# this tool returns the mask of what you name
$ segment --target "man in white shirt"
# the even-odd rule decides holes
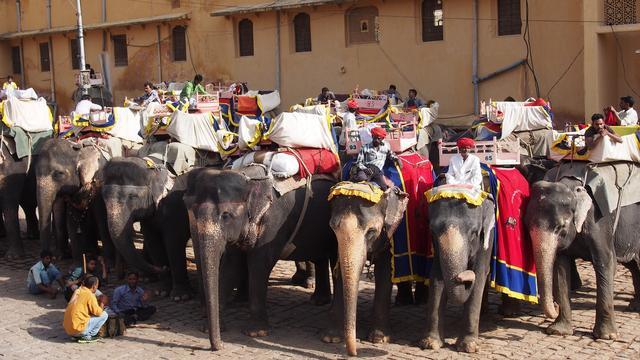
[[[80,115],[83,116],[88,115],[92,112],[94,111],[98,111],[102,110],[102,106],[93,103],[90,96],[86,94],[81,96],[81,101],[76,105],[75,112],[75,113]]]
[[[349,100],[347,104],[348,110],[343,117],[342,122],[342,127],[341,134],[339,140],[339,144],[344,147],[346,143],[346,135],[347,137],[346,128],[353,130],[357,129],[356,114],[358,109],[358,105],[356,101],[352,99],[353,100]]]
[[[614,115],[617,119],[618,124],[622,126],[630,126],[638,124],[638,115],[635,109],[633,108],[634,104],[634,99],[630,96],[625,96],[620,98],[620,105],[621,111],[616,111],[612,105],[609,109]]]
[[[480,161],[478,157],[469,153],[469,149],[475,148],[475,140],[468,138],[460,138],[457,142],[459,153],[454,155],[450,160],[449,166],[446,175],[447,184],[470,184],[480,189],[482,188],[482,175]]]

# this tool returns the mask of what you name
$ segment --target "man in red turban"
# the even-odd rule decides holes
[[[372,142],[368,144],[363,144],[357,159],[354,165],[357,171],[352,178],[352,181],[360,182],[365,181],[370,181],[376,183],[382,190],[386,190],[388,186],[384,178],[383,169],[387,160],[392,160],[397,164],[399,168],[402,168],[402,162],[390,148],[390,147],[384,140],[387,135],[386,130],[380,127],[376,127],[371,130]]]
[[[470,184],[478,188],[482,188],[482,176],[480,160],[477,156],[470,154],[470,150],[475,149],[476,144],[472,138],[458,138],[456,143],[458,150],[458,154],[456,154],[451,158],[446,176],[447,184]]]
[[[341,146],[345,146],[346,142],[346,130],[349,129],[353,130],[357,129],[356,114],[358,108],[358,104],[355,100],[351,99],[347,103],[347,112],[343,115],[342,120],[342,128],[339,143]]]

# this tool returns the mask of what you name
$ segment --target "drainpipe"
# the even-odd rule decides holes
[[[281,14],[279,10],[276,13],[276,47],[275,45],[276,51],[276,61],[275,67],[276,65],[275,74],[275,90],[281,91],[281,38],[280,40],[281,35],[281,31],[280,18]]]
[[[472,51],[472,66],[473,98],[473,104],[474,114],[477,115],[479,114],[479,89],[478,74],[479,52],[478,48],[479,38],[479,24],[478,19],[479,17],[478,0],[473,0],[473,23],[472,36],[473,40]]]
[[[50,34],[48,38],[49,57],[50,65],[49,63],[50,69],[50,77],[51,97],[51,101],[55,103],[56,99],[55,88],[56,90],[55,81],[55,71],[53,57],[53,44],[52,37]],[[52,0],[47,0],[47,20],[48,28],[51,29],[52,27]]]
[[[163,82],[162,81],[163,75],[162,66],[161,45],[161,29],[160,25],[157,25],[157,45],[158,65],[158,69],[159,83]]]
[[[107,7],[106,0],[102,0],[102,17],[101,19],[102,23],[106,23],[107,19]],[[105,52],[107,51],[107,31],[103,30],[102,34],[103,36],[103,40],[102,51]]]
[[[77,0],[77,11],[78,33],[78,39],[80,58],[80,69],[81,71],[85,70],[85,66],[86,62],[85,58],[84,37],[83,24],[82,17],[81,0]],[[86,94],[86,89],[83,88],[83,94]]]
[[[22,37],[20,40],[20,62],[21,72],[20,76],[21,80],[21,87],[26,88],[25,72],[24,63],[24,54],[23,50],[24,44]],[[17,31],[20,32],[22,31],[21,12],[21,4],[20,0],[16,0],[16,5],[17,27]]]

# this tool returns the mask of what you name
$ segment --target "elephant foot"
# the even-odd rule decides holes
[[[26,233],[24,235],[25,238],[31,240],[35,240],[40,238],[39,232],[36,228],[36,230],[30,230],[28,229]]]
[[[343,341],[343,337],[342,332],[336,329],[326,329],[322,335],[321,340],[325,343],[339,343]]]
[[[521,315],[521,304],[519,300],[511,298],[503,294],[502,299],[502,305],[499,309],[499,313],[505,317],[509,318],[514,317]]]
[[[373,329],[369,334],[368,338],[370,342],[377,344],[384,343],[388,343],[390,340],[390,336],[388,335],[388,331],[386,331],[378,329]]]
[[[572,335],[573,333],[573,329],[570,323],[568,322],[563,321],[561,322],[555,322],[545,329],[545,332],[549,335],[557,335],[561,336],[566,335]]]
[[[395,306],[406,306],[414,304],[413,294],[412,296],[411,292],[407,293],[401,293],[399,290],[398,292],[395,299]]]
[[[253,338],[260,337],[264,337],[268,335],[268,325],[265,323],[255,323],[254,325],[250,325],[244,329],[243,329],[242,333],[246,335]]]
[[[191,294],[189,290],[188,289],[184,289],[173,287],[172,291],[170,292],[169,296],[174,302],[178,302],[190,300],[191,298]]]
[[[10,247],[4,256],[7,259],[12,260],[21,258],[25,256],[24,248],[20,247]]]
[[[443,345],[443,341],[439,338],[434,337],[430,336],[428,336],[424,338],[419,340],[418,345],[422,350],[429,349],[436,350],[440,349]]]
[[[611,324],[600,324],[602,325],[597,324],[594,328],[593,333],[594,338],[598,339],[607,340],[616,340],[618,337],[617,331],[615,326],[612,322]]]
[[[169,291],[166,289],[159,289],[155,291],[155,295],[158,297],[165,297],[169,296]]]
[[[317,306],[321,306],[332,303],[331,302],[332,298],[331,294],[320,294],[316,292],[314,292],[311,296],[310,300],[313,305]]]
[[[633,299],[628,305],[626,310],[632,312],[640,312],[640,300]]]
[[[298,269],[291,278],[290,282],[291,281],[292,285],[307,288],[307,282],[310,277],[309,276],[306,270],[304,270]],[[315,287],[315,281],[313,278],[313,284]]]
[[[428,287],[423,283],[421,283],[417,282],[415,287],[414,296],[414,305],[419,305],[426,304],[428,299]]]
[[[472,353],[477,353],[479,348],[477,338],[473,337],[464,337],[463,339],[459,339],[456,344],[456,347],[457,351],[461,352]]]
[[[307,289],[315,289],[315,278],[313,277],[308,277],[305,281],[304,287]]]

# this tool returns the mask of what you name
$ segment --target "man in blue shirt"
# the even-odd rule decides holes
[[[115,289],[111,305],[111,309],[116,313],[124,318],[126,326],[134,325],[139,321],[143,321],[149,319],[156,311],[155,307],[147,304],[148,296],[142,288],[138,286],[138,281],[139,277],[137,272],[132,271],[127,274],[127,284],[119,286]]]
[[[40,255],[41,260],[30,268],[27,280],[27,285],[28,291],[32,294],[39,294],[44,293],[48,294],[50,298],[55,299],[59,290],[59,289],[53,286],[54,281],[57,281],[61,287],[65,287],[62,281],[62,273],[51,263],[52,259],[52,252],[45,250],[43,250]]]

